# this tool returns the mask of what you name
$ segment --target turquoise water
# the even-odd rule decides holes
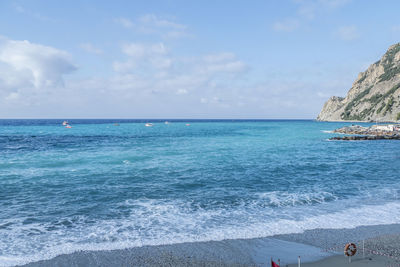
[[[153,120],[154,127],[145,127],[145,121],[91,120],[71,120],[72,129],[62,127],[60,120],[0,120],[0,265],[9,265],[50,258],[56,255],[84,249],[91,250],[123,248],[150,245],[197,241],[263,237],[285,233],[295,233],[317,228],[348,228],[364,225],[397,223],[400,216],[400,142],[388,140],[370,141],[327,141],[333,135],[327,132],[347,124],[306,121],[173,121],[169,124]],[[113,122],[119,122],[121,126],[114,126]]]

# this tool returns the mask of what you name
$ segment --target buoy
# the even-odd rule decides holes
[[[345,256],[351,257],[355,255],[357,251],[357,248],[355,244],[353,243],[349,243],[345,245],[344,252]]]

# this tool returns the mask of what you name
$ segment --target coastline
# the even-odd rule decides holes
[[[396,123],[400,122],[395,120],[391,121],[390,120],[386,121],[367,121],[351,120],[323,120],[315,119],[315,121],[320,122],[342,122],[347,123],[345,122],[352,123],[380,123],[378,124],[387,123]]]
[[[348,242],[357,242],[365,239],[366,249],[400,257],[400,234],[400,224],[392,224],[390,225],[362,226],[351,229],[317,229],[304,231],[303,233],[278,235],[270,237],[250,239],[234,239],[218,241],[195,242],[165,245],[137,247],[126,249],[98,251],[80,251],[70,254],[63,254],[51,259],[21,265],[26,267],[49,266],[267,266],[271,258],[280,259],[282,266],[297,266],[297,257],[301,256],[303,266],[336,266],[342,262],[347,262],[342,253],[344,244]],[[360,259],[361,249],[353,261],[369,266],[400,266],[398,261],[392,258],[378,255],[368,255],[366,260]],[[359,266],[353,263],[353,267]]]

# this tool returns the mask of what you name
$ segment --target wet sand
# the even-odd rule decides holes
[[[341,266],[362,267],[366,266],[375,267],[400,267],[400,234],[396,233],[393,233],[365,239],[364,242],[360,241],[356,242],[358,246],[357,252],[349,262],[349,258],[344,256],[343,246],[341,251],[339,247],[333,250],[338,253],[338,255],[332,256],[319,261],[301,264],[304,267],[332,267]],[[297,267],[299,264],[290,264],[289,267]],[[362,249],[364,244],[364,250]]]
[[[343,255],[333,256],[316,262],[308,263],[302,263],[300,267],[340,267],[344,266],[355,267],[400,267],[400,262],[383,256],[373,255],[369,255],[364,258],[361,256],[354,256],[350,263],[348,258]],[[298,267],[298,264],[291,264],[287,267]]]

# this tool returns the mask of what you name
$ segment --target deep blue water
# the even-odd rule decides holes
[[[107,249],[194,241],[262,237],[317,228],[350,228],[354,226],[396,223],[400,217],[400,142],[391,140],[346,142],[326,140],[333,134],[325,132],[348,124],[310,121],[267,120],[263,121],[193,120],[172,120],[170,124],[155,119],[153,127],[145,127],[146,120],[116,120],[70,120],[72,129],[61,126],[62,120],[0,120],[0,265],[8,265],[42,259],[82,249]],[[121,126],[114,126],[117,121]]]

